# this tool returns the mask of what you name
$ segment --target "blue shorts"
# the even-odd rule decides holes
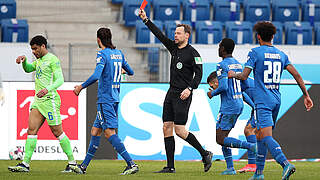
[[[256,110],[254,110],[251,112],[251,116],[246,125],[247,126],[250,124],[252,128],[256,128],[256,122],[257,124],[256,119]]]
[[[93,127],[100,128],[104,130],[108,128],[118,128],[118,102],[114,103],[98,103],[97,106],[97,114],[96,119],[94,122]]]
[[[217,129],[226,130],[231,130],[235,125],[239,116],[241,115],[239,114],[221,114],[219,113],[217,118],[216,129],[219,130]]]
[[[268,127],[272,126],[274,129],[276,122],[280,107],[280,104],[275,104],[270,107],[262,106],[257,105],[256,111],[257,125],[257,129]]]

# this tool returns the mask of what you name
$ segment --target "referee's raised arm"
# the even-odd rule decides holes
[[[175,43],[174,41],[169,39],[168,37],[164,35],[160,29],[155,25],[152,22],[146,15],[145,11],[140,9],[139,13],[139,17],[142,19],[145,24],[150,30],[163,44],[170,52],[172,51],[175,45]]]

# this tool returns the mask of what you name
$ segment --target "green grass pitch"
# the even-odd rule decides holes
[[[125,167],[125,162],[118,160],[93,160],[87,170],[87,174],[81,175],[72,173],[64,174],[59,171],[63,170],[66,164],[66,161],[31,161],[31,171],[28,173],[13,173],[8,171],[7,167],[10,165],[15,165],[19,161],[0,160],[0,180],[22,179],[39,180],[50,180],[48,179],[61,180],[65,179],[69,180],[74,179],[78,180],[80,179],[97,180],[101,179],[110,180],[116,179],[123,180],[153,180],[157,179],[172,180],[210,180],[245,180],[251,177],[253,173],[247,173],[230,176],[223,176],[219,174],[224,170],[226,166],[224,161],[215,161],[212,166],[212,167],[208,173],[203,172],[203,164],[199,161],[176,161],[176,174],[161,174],[151,173],[154,171],[160,170],[165,165],[165,161],[136,161],[140,168],[140,170],[137,174],[125,176],[121,176],[119,175]],[[306,180],[320,180],[320,162],[293,162],[297,169],[296,173],[293,174],[290,179],[295,180],[295,179]],[[282,169],[276,162],[267,162],[266,167],[264,172],[266,180],[281,179]],[[238,169],[245,165],[247,162],[234,162],[235,168]]]

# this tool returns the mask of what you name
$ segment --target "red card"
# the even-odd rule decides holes
[[[144,9],[148,3],[146,0],[143,0],[143,1],[140,7],[141,10],[145,10]]]

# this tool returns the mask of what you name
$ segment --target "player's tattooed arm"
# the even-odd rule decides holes
[[[232,70],[228,72],[228,77],[231,78],[235,78],[241,80],[246,80],[251,72],[253,70],[247,67],[245,67],[243,71],[240,73],[236,73],[233,71]]]

